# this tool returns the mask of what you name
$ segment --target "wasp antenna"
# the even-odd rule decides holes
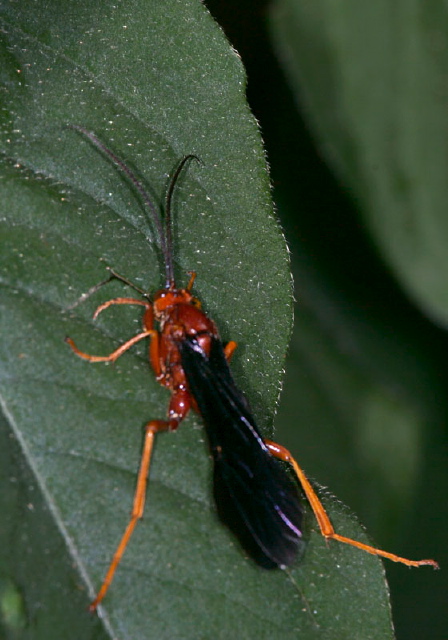
[[[171,210],[172,198],[175,186],[184,167],[187,162],[193,159],[202,165],[200,158],[193,154],[188,154],[180,161],[170,181],[166,195],[165,204],[165,224],[166,252],[165,256],[166,260],[165,264],[166,272],[166,288],[175,288],[173,260],[173,250],[172,231]]]
[[[128,166],[92,132],[81,126],[77,125],[68,125],[69,128],[79,132],[87,138],[101,151],[106,154],[109,159],[127,176],[139,193],[145,205],[150,212],[158,234],[162,252],[164,257],[165,264],[171,261],[171,257],[167,254],[168,246],[167,240],[159,211],[154,205],[150,197],[142,183]]]

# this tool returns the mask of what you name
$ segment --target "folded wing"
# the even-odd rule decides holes
[[[302,542],[301,523],[302,515],[297,486],[291,479],[283,465],[270,454],[256,425],[247,401],[235,384],[220,340],[212,336],[211,349],[208,357],[194,337],[188,337],[178,344],[190,391],[196,402],[204,422],[214,460],[214,491],[220,516],[238,537],[245,548],[260,565],[270,568],[292,564]]]

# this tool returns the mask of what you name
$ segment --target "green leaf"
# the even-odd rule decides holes
[[[272,13],[272,31],[275,45],[296,95],[304,107],[308,120],[322,151],[342,181],[354,195],[378,250],[410,298],[431,318],[446,327],[448,320],[448,292],[445,275],[448,269],[448,228],[446,210],[448,195],[448,136],[447,117],[448,98],[444,89],[448,64],[448,52],[442,44],[446,39],[447,25],[446,7],[443,2],[395,4],[384,0],[377,2],[361,1],[336,3],[325,0],[307,3],[290,0],[278,0]]]
[[[139,309],[112,308],[93,323],[92,312],[101,301],[124,293],[123,285],[115,282],[70,311],[69,306],[104,277],[107,264],[150,292],[162,284],[160,258],[152,227],[132,189],[103,156],[67,124],[81,125],[95,132],[140,174],[157,204],[162,201],[168,177],[181,156],[196,153],[203,163],[188,169],[175,195],[176,278],[183,283],[188,270],[197,270],[196,292],[220,327],[223,339],[235,338],[240,345],[232,365],[263,429],[271,427],[291,322],[290,278],[284,241],[272,213],[267,172],[258,131],[244,101],[245,77],[239,60],[200,2],[134,1],[121,5],[82,2],[8,3],[2,6],[1,241],[0,275],[2,343],[0,348],[2,513],[8,514],[1,527],[0,598],[15,605],[2,608],[5,634],[28,638],[198,638],[221,637],[386,638],[392,636],[387,590],[380,561],[354,549],[322,540],[311,513],[306,518],[307,551],[290,571],[263,571],[244,556],[235,540],[217,520],[211,497],[211,468],[199,419],[192,415],[177,433],[159,436],[153,461],[147,510],[132,539],[99,617],[87,615],[86,606],[100,584],[129,514],[141,446],[142,426],[150,419],[164,416],[169,398],[149,370],[146,347],[135,348],[112,366],[92,365],[75,358],[63,341],[68,333],[89,353],[106,354],[139,329]],[[366,541],[365,533],[335,500],[326,498],[335,526],[346,534]]]

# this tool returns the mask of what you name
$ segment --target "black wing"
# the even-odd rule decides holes
[[[196,402],[204,422],[215,464],[214,471],[214,491],[219,514],[224,521],[239,538],[243,545],[260,565],[269,568],[291,564],[297,554],[302,535],[300,528],[302,515],[297,486],[290,478],[282,465],[269,452],[254,421],[247,401],[235,384],[220,339],[211,336],[211,349],[208,358],[194,337],[188,337],[179,343],[182,365],[186,375],[190,391]]]

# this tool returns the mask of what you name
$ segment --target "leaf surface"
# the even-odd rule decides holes
[[[1,232],[0,276],[2,343],[0,348],[2,425],[2,497],[8,517],[2,532],[4,594],[19,594],[18,618],[3,618],[9,634],[15,624],[22,638],[227,638],[236,633],[241,638],[321,638],[348,637],[356,627],[363,639],[390,637],[390,614],[382,567],[378,560],[339,545],[326,545],[308,514],[306,556],[290,572],[261,570],[243,555],[234,539],[217,520],[211,497],[211,469],[199,419],[192,415],[177,433],[159,436],[152,466],[147,509],[127,551],[99,617],[88,615],[85,608],[101,582],[129,514],[145,422],[164,415],[169,397],[150,372],[145,344],[133,349],[112,366],[92,365],[75,358],[63,341],[69,334],[85,352],[106,354],[139,330],[139,309],[110,308],[94,323],[91,318],[97,303],[127,292],[120,283],[111,284],[72,310],[68,309],[82,293],[104,278],[107,264],[150,292],[162,285],[160,253],[150,220],[129,184],[101,154],[67,124],[81,125],[93,131],[140,175],[157,206],[162,203],[169,175],[183,154],[197,153],[203,164],[191,167],[181,181],[174,202],[176,277],[183,284],[188,270],[197,270],[195,291],[219,326],[224,340],[236,339],[240,345],[232,366],[264,431],[271,427],[291,324],[291,284],[284,241],[273,215],[265,161],[257,128],[244,100],[245,76],[239,60],[200,2],[133,1],[123,4],[82,2],[6,3],[2,8]],[[332,518],[349,536],[366,537],[341,506],[330,499]]]

